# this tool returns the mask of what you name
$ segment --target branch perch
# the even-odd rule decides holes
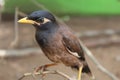
[[[35,77],[32,75],[37,75],[50,74],[56,74],[61,76],[69,80],[72,80],[71,77],[70,77],[67,75],[57,70],[53,71],[46,71],[33,73],[26,73],[17,80],[22,80],[24,78],[28,76],[32,76]]]

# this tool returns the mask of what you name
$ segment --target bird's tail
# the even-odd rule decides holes
[[[84,65],[82,72],[87,74],[91,79],[91,80],[95,80],[95,78],[90,69],[88,65]]]

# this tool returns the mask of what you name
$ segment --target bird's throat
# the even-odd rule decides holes
[[[40,47],[44,47],[48,45],[50,44],[48,43],[51,43],[54,35],[55,35],[58,29],[58,26],[54,24],[49,23],[44,25],[43,24],[40,28],[39,26],[39,29],[36,29],[36,40],[38,43]]]

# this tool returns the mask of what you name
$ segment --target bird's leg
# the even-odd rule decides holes
[[[81,80],[81,78],[83,66],[80,66],[79,69],[78,76],[78,80]]]
[[[44,71],[48,70],[46,68],[56,65],[58,64],[54,63],[50,63],[52,64],[47,64],[40,66],[35,69],[35,72],[39,72],[40,70]]]

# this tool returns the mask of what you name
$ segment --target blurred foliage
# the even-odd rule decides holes
[[[57,14],[71,14],[78,15],[76,14],[87,15],[94,15],[98,14],[96,15],[100,14],[105,15],[105,14],[110,15],[119,15],[120,13],[120,1],[118,0],[35,0],[39,3],[43,5],[47,8],[53,12]],[[31,0],[5,0],[6,4],[5,2],[5,8],[4,12],[11,13],[13,13],[15,8],[15,7],[19,7],[21,11],[28,13],[29,13],[36,10],[40,10],[40,8],[39,8],[34,4],[33,4]]]
[[[40,9],[33,5],[33,3],[29,0],[5,0],[5,8],[4,12],[9,13],[14,13],[15,9],[15,7],[19,7],[21,11],[26,12],[31,12],[31,11],[36,9],[36,10]]]

